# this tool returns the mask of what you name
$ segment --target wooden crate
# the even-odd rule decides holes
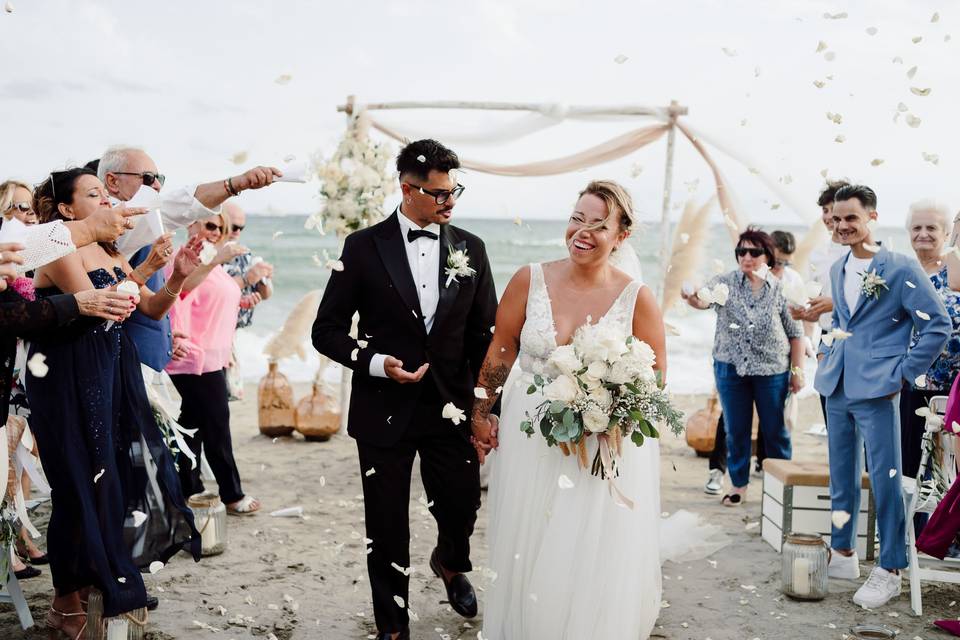
[[[827,464],[804,462],[767,458],[764,462],[763,487],[763,498],[761,508],[761,534],[763,539],[779,552],[786,534],[792,532],[821,534],[829,542],[831,530],[831,504],[829,488],[829,469]],[[868,477],[864,473],[861,480],[861,500],[857,526],[856,551],[862,559],[873,560],[876,553],[876,514]]]

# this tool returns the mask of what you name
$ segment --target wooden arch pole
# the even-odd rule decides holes
[[[679,115],[688,113],[686,108],[681,108],[676,101],[671,101],[669,109],[669,119],[670,127],[667,138],[666,161],[661,215],[660,262],[660,277],[657,287],[657,298],[663,302],[665,280],[669,266],[671,237],[670,212],[676,127],[676,121]]]

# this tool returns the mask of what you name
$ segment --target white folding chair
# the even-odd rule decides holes
[[[920,465],[915,479],[902,478],[904,493],[908,501],[906,513],[907,544],[909,560],[909,575],[911,598],[911,607],[915,615],[922,616],[921,580],[960,584],[960,559],[947,558],[940,560],[918,552],[916,545],[916,532],[913,517],[918,513],[932,514],[947,491],[957,477],[957,438],[951,430],[943,430],[947,396],[934,396],[930,401],[923,439]],[[932,477],[925,481],[928,469]]]

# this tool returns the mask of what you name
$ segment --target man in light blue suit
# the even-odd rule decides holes
[[[861,453],[865,447],[871,483],[877,508],[880,542],[880,561],[853,597],[854,603],[867,608],[879,607],[901,593],[900,569],[907,567],[905,515],[901,486],[900,426],[898,396],[903,380],[912,382],[927,371],[948,340],[952,325],[941,299],[917,261],[875,245],[870,226],[877,218],[875,191],[863,185],[849,185],[836,192],[833,214],[838,240],[851,251],[832,265],[830,277],[834,296],[833,331],[821,346],[814,388],[826,398],[833,525],[831,536],[832,555],[828,572],[831,578],[858,579],[860,574],[855,542],[860,499]],[[908,349],[914,330],[920,339],[912,349]]]

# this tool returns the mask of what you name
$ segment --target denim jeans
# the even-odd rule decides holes
[[[789,371],[773,375],[754,375],[742,376],[737,373],[734,364],[715,361],[714,368],[716,384],[722,407],[727,436],[728,470],[733,486],[737,488],[745,487],[749,483],[753,410],[755,403],[759,417],[759,428],[763,436],[766,458],[790,459],[792,455],[791,441],[784,422],[784,406],[789,387]]]

